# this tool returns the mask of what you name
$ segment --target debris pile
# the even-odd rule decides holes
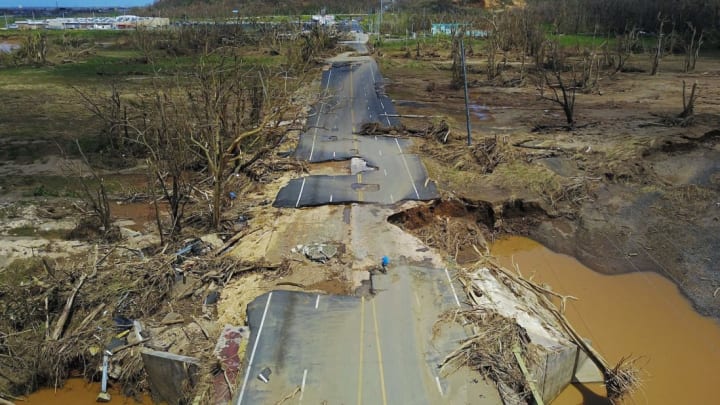
[[[249,271],[281,270],[289,264],[246,263],[229,258],[214,256],[215,246],[200,239],[191,239],[153,255],[122,245],[96,246],[84,255],[87,259],[72,257],[58,260],[36,257],[15,261],[0,274],[0,353],[0,397],[10,399],[21,397],[42,386],[61,386],[72,371],[97,382],[105,372],[111,384],[119,384],[126,395],[138,395],[149,390],[141,351],[147,349],[184,356],[207,357],[212,351],[217,331],[215,308],[222,287],[234,277]]]
[[[471,367],[496,382],[503,398],[510,403],[526,403],[534,401],[550,401],[570,382],[578,367],[578,351],[582,351],[597,368],[597,378],[605,381],[609,399],[616,401],[640,388],[641,383],[635,359],[624,358],[613,368],[577,332],[563,314],[567,300],[577,298],[556,293],[546,287],[524,278],[517,268],[515,273],[502,267],[489,257],[484,257],[480,269],[465,275],[462,279],[471,309],[462,312],[458,318],[461,323],[473,325],[474,334],[463,343],[441,363],[442,372],[447,372],[464,365]],[[567,379],[562,386],[552,386],[544,376],[551,373]],[[560,310],[550,299],[559,300]]]
[[[490,206],[475,205],[456,199],[444,199],[428,204],[422,204],[393,215],[389,218],[390,222],[397,225],[418,237],[425,245],[448,252],[456,263],[468,263],[477,261],[486,249],[487,243],[484,236],[493,227],[494,217]]]

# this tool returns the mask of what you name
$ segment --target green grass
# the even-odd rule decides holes
[[[602,36],[598,36],[579,34],[575,35],[563,34],[558,35],[550,35],[550,39],[557,40],[562,47],[569,47],[588,48],[599,47],[608,42],[608,38]],[[611,38],[608,44],[610,46],[614,45],[615,39]]]
[[[6,287],[9,291],[21,285],[21,283],[31,280],[32,276],[36,276],[45,271],[44,269],[41,257],[36,256],[28,258],[16,259],[9,264],[3,271],[0,271],[0,285]]]

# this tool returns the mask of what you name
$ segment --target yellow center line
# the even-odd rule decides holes
[[[365,302],[364,297],[361,297],[361,309],[360,332],[360,347],[359,354],[358,377],[357,400],[357,404],[360,405],[362,404],[362,386],[363,372],[364,350],[364,304]]]
[[[386,391],[384,379],[384,370],[383,366],[382,353],[380,343],[377,320],[376,311],[375,300],[372,300],[372,306],[373,316],[375,331],[376,343],[378,359],[380,378],[381,386],[381,390],[383,402],[384,405],[387,405]]]

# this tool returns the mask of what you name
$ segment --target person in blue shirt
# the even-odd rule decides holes
[[[389,257],[387,256],[383,256],[381,260],[382,269],[380,270],[384,273],[388,272],[387,271],[387,266],[389,265],[390,261]]]

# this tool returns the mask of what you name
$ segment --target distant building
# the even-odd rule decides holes
[[[42,20],[20,20],[15,22],[17,29],[26,30],[38,29],[42,29],[46,27],[46,22]]]
[[[72,30],[76,29],[91,30],[133,29],[138,28],[161,28],[169,26],[169,18],[145,17],[141,17],[130,15],[124,15],[116,17],[68,18],[58,18],[43,20],[22,20],[15,23],[17,29],[39,29]]]
[[[333,15],[313,15],[312,17],[312,21],[320,25],[325,25],[329,26],[335,24],[335,16]]]
[[[487,31],[477,30],[469,30],[464,27],[468,24],[452,23],[433,23],[431,27],[431,33],[433,36],[438,35],[453,35],[461,30],[465,29],[465,35],[467,36],[479,38],[487,37]]]

